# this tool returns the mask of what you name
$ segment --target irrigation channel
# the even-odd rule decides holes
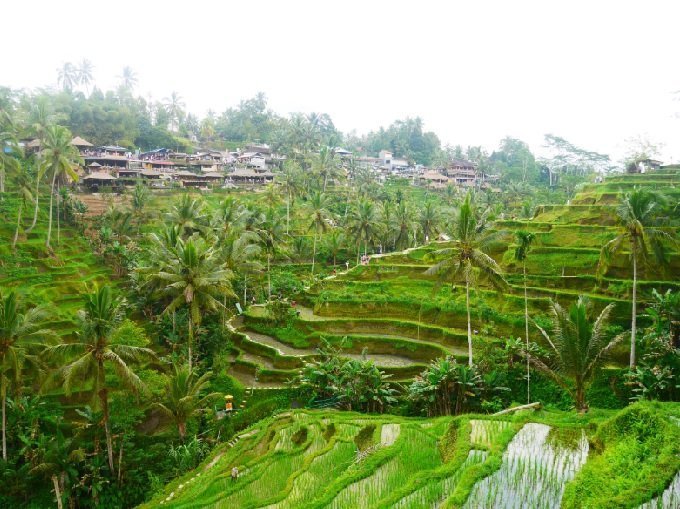
[[[527,423],[517,434],[510,443],[505,451],[500,469],[475,485],[464,507],[468,509],[490,508],[499,509],[544,508],[559,508],[565,484],[572,479],[585,462],[588,454],[588,443],[584,430],[561,430],[537,423]]]

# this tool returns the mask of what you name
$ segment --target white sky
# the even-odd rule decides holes
[[[436,131],[444,144],[482,145],[491,151],[506,134],[521,138],[540,152],[544,133],[552,132],[581,147],[621,157],[627,138],[641,135],[656,143],[664,143],[663,159],[680,161],[680,94],[679,35],[680,1],[429,1],[322,1],[203,1],[32,1],[9,0],[3,3],[3,51],[0,84],[17,88],[56,86],[57,70],[66,61],[92,60],[96,85],[107,90],[117,84],[123,66],[130,65],[140,78],[136,92],[160,100],[176,90],[184,99],[188,110],[203,115],[210,107],[218,113],[261,90],[268,96],[270,107],[281,114],[297,111],[329,112],[339,130],[362,133],[407,116],[422,116],[426,129]]]

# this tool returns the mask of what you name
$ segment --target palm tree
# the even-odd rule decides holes
[[[87,59],[83,59],[80,64],[77,70],[77,82],[85,86],[89,96],[89,85],[93,79],[93,65],[91,61]]]
[[[22,164],[20,166],[15,178],[15,186],[20,198],[17,216],[17,222],[12,244],[13,249],[16,247],[19,231],[21,227],[22,213],[27,204],[33,201],[32,186],[32,182],[31,177]]]
[[[174,204],[170,212],[166,214],[166,220],[170,223],[180,226],[183,239],[196,232],[204,233],[208,218],[204,211],[204,205],[201,200],[193,197],[189,194],[184,194],[178,202]]]
[[[517,261],[522,263],[523,271],[524,298],[525,310],[525,329],[526,349],[529,353],[529,328],[528,305],[527,288],[526,265],[526,259],[532,243],[535,238],[535,234],[523,230],[519,230],[515,234],[517,242],[517,246],[514,253],[514,259]],[[527,354],[527,404],[530,404],[530,379],[529,356]]]
[[[230,270],[236,275],[238,274],[243,275],[244,283],[244,298],[243,296],[244,307],[247,300],[247,281],[248,275],[262,270],[262,266],[258,259],[261,252],[260,244],[261,239],[257,232],[237,230],[233,230],[227,235],[220,237],[220,244],[225,262],[225,267]],[[223,301],[226,308],[226,294]]]
[[[211,223],[213,229],[217,235],[222,241],[233,232],[242,229],[244,223],[246,211],[245,206],[232,196],[228,196],[219,203],[213,215]]]
[[[150,285],[157,288],[157,294],[170,300],[162,313],[169,314],[181,307],[186,307],[189,316],[188,325],[188,366],[192,368],[192,350],[195,331],[200,325],[203,314],[224,308],[220,300],[223,296],[234,297],[231,282],[233,275],[232,271],[225,268],[224,263],[215,250],[201,238],[192,237],[185,242],[178,239],[172,258],[160,261],[161,266],[155,269],[143,268],[139,269],[142,273],[147,272]]]
[[[38,453],[35,466],[28,473],[33,474],[41,474],[50,480],[53,485],[58,509],[63,509],[62,497],[66,487],[67,478],[76,479],[78,472],[74,464],[85,460],[86,456],[85,451],[78,447],[73,438],[65,438],[58,426],[56,435],[51,437],[41,434],[38,440],[36,449]]]
[[[661,196],[654,192],[636,187],[632,192],[625,194],[617,209],[617,217],[619,228],[618,235],[604,245],[601,251],[598,267],[598,277],[604,276],[615,254],[621,251],[624,244],[628,245],[633,268],[632,308],[630,358],[630,369],[635,368],[636,362],[637,297],[638,264],[648,265],[653,261],[658,264],[665,264],[665,253],[663,241],[673,241],[672,237],[667,233],[653,226],[657,209],[663,202]]]
[[[323,180],[323,192],[325,193],[327,186],[328,180],[337,178],[340,174],[340,167],[338,162],[335,158],[335,153],[332,148],[326,147],[322,147],[318,155],[314,161],[314,166],[316,171]]]
[[[4,199],[6,176],[8,171],[13,171],[18,172],[20,169],[20,162],[18,158],[24,155],[18,143],[17,134],[17,130],[11,117],[7,111],[3,110],[0,113],[0,199]]]
[[[337,257],[344,247],[345,239],[343,234],[340,229],[334,228],[326,238],[326,248],[329,254],[333,259],[333,267],[336,267]]]
[[[45,308],[35,307],[23,312],[18,303],[16,293],[12,291],[4,297],[0,291],[0,396],[2,400],[2,454],[3,460],[7,460],[6,430],[6,406],[7,396],[10,385],[18,385],[21,380],[21,374],[25,361],[33,361],[32,350],[42,346],[44,341],[55,337],[54,332],[48,329],[40,328],[46,316]]]
[[[439,231],[440,219],[439,213],[434,202],[429,200],[420,211],[418,219],[419,225],[424,238],[424,242],[428,243],[432,236],[436,235]]]
[[[552,317],[552,335],[536,325],[552,349],[553,359],[544,361],[535,356],[530,356],[530,362],[535,368],[548,376],[571,395],[579,412],[587,411],[588,407],[585,398],[586,392],[594,377],[596,371],[612,348],[624,338],[622,333],[609,341],[606,333],[608,318],[615,304],[608,304],[593,322],[591,318],[592,308],[587,298],[582,296],[566,311],[557,303],[551,303]],[[528,356],[527,351],[522,354]]]
[[[311,195],[308,203],[311,220],[307,230],[314,230],[312,267],[311,271],[312,275],[314,274],[316,250],[318,237],[321,234],[326,232],[329,226],[328,222],[330,218],[330,213],[327,208],[328,206],[328,198],[324,193],[316,192]]]
[[[357,264],[358,266],[361,242],[363,241],[364,245],[364,255],[367,251],[367,245],[372,242],[377,232],[377,216],[375,207],[373,201],[361,200],[351,212],[349,218],[349,231],[354,238],[357,244]]]
[[[63,64],[62,68],[58,69],[58,83],[60,83],[64,91],[71,91],[78,82],[78,70],[71,62],[67,62]]]
[[[44,148],[44,141],[47,129],[54,119],[54,115],[50,112],[48,99],[44,96],[40,96],[35,102],[30,112],[30,129],[37,137],[41,148]],[[44,176],[46,169],[42,162],[42,153],[39,151],[36,157],[35,195],[35,204],[32,223],[26,231],[28,233],[33,230],[37,223],[39,208],[40,184]]]
[[[278,181],[281,185],[286,196],[286,235],[289,235],[290,215],[290,211],[291,205],[296,196],[300,193],[300,167],[295,161],[286,161],[282,172],[278,177]]]
[[[416,227],[413,217],[412,209],[408,206],[406,202],[402,200],[396,207],[393,221],[396,234],[394,245],[396,250],[402,250],[407,248],[409,244],[409,233],[414,231]]]
[[[283,238],[283,225],[275,209],[269,207],[264,215],[257,232],[260,238],[267,257],[268,298],[271,300],[271,260],[275,254],[279,251],[279,246]]]
[[[137,84],[138,80],[136,73],[131,67],[125,66],[122,71],[121,80],[121,85],[128,90],[132,90],[135,86]]]
[[[486,234],[486,214],[478,210],[469,192],[460,206],[454,219],[454,234],[453,247],[439,250],[432,254],[436,257],[441,256],[445,258],[427,270],[426,274],[439,276],[439,282],[449,281],[454,282],[460,280],[464,281],[466,290],[467,331],[468,339],[468,358],[469,366],[473,366],[472,330],[471,326],[469,293],[476,280],[476,272],[481,272],[495,288],[501,288],[507,284],[503,278],[501,269],[495,261],[483,251],[493,237]]]
[[[170,131],[177,131],[179,123],[183,116],[185,104],[182,99],[182,98],[177,92],[173,91],[170,97],[165,99],[165,107],[170,118]]]
[[[210,370],[199,377],[187,366],[179,366],[175,365],[173,375],[166,376],[165,393],[165,398],[163,402],[156,403],[155,407],[159,409],[164,416],[175,423],[181,440],[184,441],[186,434],[187,421],[193,417],[201,414],[208,402],[218,394],[212,393],[201,396],[207,387],[212,374]]]
[[[55,186],[58,180],[65,176],[67,176],[77,182],[78,176],[72,165],[83,162],[76,147],[71,144],[72,136],[69,130],[61,126],[50,126],[46,129],[44,141],[44,149],[41,156],[42,162],[47,173],[51,174],[52,178],[51,183],[51,191],[49,213],[49,223],[46,241],[46,247],[50,249],[50,245],[53,211],[53,200],[55,192]]]
[[[91,381],[94,404],[102,409],[102,422],[106,435],[108,462],[111,474],[114,474],[112,434],[109,423],[109,393],[111,389],[107,382],[107,373],[112,369],[120,383],[134,394],[146,391],[146,387],[128,364],[134,362],[154,359],[155,355],[151,349],[119,343],[110,343],[111,335],[120,323],[124,315],[124,302],[122,298],[114,296],[110,286],[103,286],[86,295],[83,309],[79,311],[78,316],[82,328],[79,341],[48,347],[45,351],[48,358],[75,357],[57,371],[56,378],[62,380],[65,394],[70,395],[74,387],[81,387],[84,383]]]
[[[133,191],[131,204],[132,204],[133,215],[137,218],[137,225],[138,233],[141,224],[142,218],[144,214],[144,209],[148,202],[150,194],[148,189],[145,185],[138,183],[135,187]]]

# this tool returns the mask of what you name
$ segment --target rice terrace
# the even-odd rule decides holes
[[[455,2],[448,6],[348,2],[340,8],[265,1],[255,10],[244,5],[199,4],[163,9],[122,0],[115,7],[41,4],[29,38],[10,22],[6,28],[7,40],[21,40],[22,52],[9,52],[0,86],[0,508],[230,508],[679,509],[680,497],[680,147],[677,142],[679,73],[631,75],[629,63],[645,53],[650,69],[668,67],[675,41],[670,8],[658,5],[536,6],[492,1],[493,9]],[[111,26],[135,27],[135,42],[90,32],[83,47],[81,26],[93,27],[92,16]],[[642,25],[655,27],[654,37],[628,37]],[[12,2],[7,19],[26,17]],[[181,38],[164,32],[181,25]]]

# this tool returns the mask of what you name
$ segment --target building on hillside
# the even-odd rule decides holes
[[[628,165],[626,169],[627,173],[645,173],[649,171],[659,170],[662,165],[662,161],[647,158]]]
[[[227,175],[227,182],[239,185],[261,185],[273,182],[274,174],[268,170],[259,170],[252,168],[237,168]]]
[[[333,147],[333,152],[338,158],[342,160],[349,159],[352,157],[352,152],[343,148],[339,147],[335,147],[334,149]]]
[[[478,172],[475,164],[470,161],[458,159],[454,159],[443,169],[442,173],[450,179],[450,182],[460,187],[474,187],[478,182]]]

